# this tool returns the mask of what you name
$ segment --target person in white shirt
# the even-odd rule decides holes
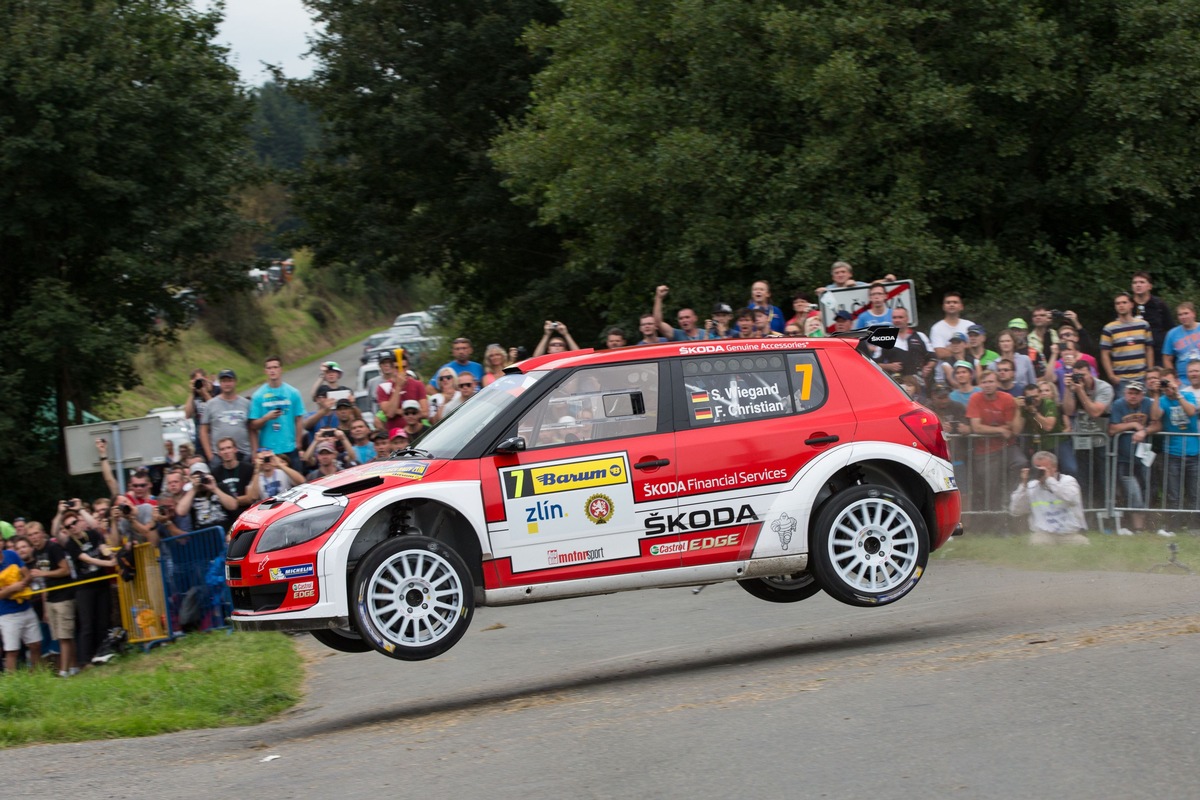
[[[974,323],[961,317],[964,307],[961,294],[956,291],[945,292],[943,299],[943,308],[944,318],[930,327],[929,337],[940,359],[945,359],[949,354],[949,343],[951,336],[955,333],[961,333],[965,338]]]
[[[1027,515],[1031,532],[1030,543],[1036,545],[1060,544],[1089,545],[1089,540],[1082,532],[1086,527],[1080,485],[1072,476],[1059,474],[1057,455],[1047,451],[1037,451],[1030,460],[1037,475],[1031,480],[1029,467],[1021,470],[1021,482],[1010,497],[1010,513],[1015,516]]]

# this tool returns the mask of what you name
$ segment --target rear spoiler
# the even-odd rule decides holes
[[[860,340],[865,339],[868,344],[889,350],[894,348],[898,338],[899,330],[896,326],[877,325],[862,329],[834,333],[830,336],[837,338],[852,338]]]

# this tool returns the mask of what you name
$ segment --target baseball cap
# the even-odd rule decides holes
[[[198,472],[206,474],[211,474],[210,468],[204,462],[197,462],[189,467],[189,474],[193,474]]]
[[[974,370],[975,366],[972,362],[965,360],[959,360],[954,363],[953,367],[956,369],[962,367]]]
[[[7,539],[12,538],[15,534],[15,529],[8,521],[0,521],[0,538]]]
[[[347,398],[342,398],[337,400],[335,404],[335,408],[350,408],[354,407],[354,402]]]
[[[222,369],[218,374],[218,379],[231,378],[236,380],[236,373],[231,369]]]
[[[324,452],[337,452],[336,446],[330,442],[324,441],[318,444],[315,449],[315,452],[319,453]]]
[[[21,516],[17,516],[12,519],[13,523],[21,522],[25,522],[27,521],[25,517]]]
[[[384,351],[379,357],[378,360],[382,362],[383,361],[389,361],[395,363],[397,359],[393,351]]]
[[[843,310],[839,310],[835,315],[835,319],[849,320],[853,320],[853,316],[850,312]]]
[[[967,337],[960,332],[956,332],[950,336],[949,341],[952,342],[967,342]]]
[[[394,427],[389,432],[389,439],[402,438],[407,440],[408,436],[404,429],[401,427]]]
[[[1017,329],[1028,330],[1028,325],[1024,319],[1020,318],[1014,318],[1008,321],[1007,327],[1011,329]]]
[[[715,314],[725,313],[732,314],[733,310],[729,304],[721,302],[718,302],[713,305],[712,313]]]
[[[977,324],[975,325],[971,325],[968,329],[968,334],[973,335],[986,335],[986,331],[983,326]]]
[[[949,395],[950,391],[947,387],[941,384],[935,384],[933,388],[930,390],[932,395],[942,396]]]
[[[401,411],[409,409],[420,409],[420,403],[416,400],[410,399],[402,402],[401,407]]]
[[[1125,386],[1126,389],[1130,389],[1141,392],[1145,392],[1145,386],[1141,381],[1133,380],[1126,383]]]
[[[328,362],[323,362],[322,366],[328,369],[336,371],[342,373],[343,371],[338,363],[334,361],[326,361]]]

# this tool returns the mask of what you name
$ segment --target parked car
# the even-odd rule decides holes
[[[939,421],[856,349],[853,339],[777,339],[670,344],[546,355],[520,363],[388,461],[366,464],[282,493],[244,511],[232,529],[226,567],[236,629],[308,631],[333,649],[418,661],[444,653],[464,635],[477,605],[509,605],[651,587],[677,587],[736,581],[755,598],[782,603],[801,601],[822,591],[849,605],[879,607],[904,598],[922,577],[930,553],[961,531],[959,493]],[[864,334],[876,345],[894,344],[895,327]]]
[[[413,368],[420,369],[425,355],[437,349],[440,345],[441,337],[415,337],[404,336],[400,337],[390,337],[366,352],[362,359],[363,364],[377,361],[382,353],[402,348],[408,353],[410,364]]]
[[[434,316],[427,311],[418,311],[414,312],[408,312],[398,315],[393,322],[393,327],[407,324],[418,326],[424,332],[430,330],[436,323]]]
[[[196,428],[193,420],[187,418],[182,406],[167,406],[154,408],[147,412],[147,416],[157,416],[161,419],[164,442],[170,441],[175,448],[174,453],[179,453],[179,445],[185,443],[193,445],[195,440]]]

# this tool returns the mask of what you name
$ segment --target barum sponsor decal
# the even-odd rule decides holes
[[[757,521],[758,518],[749,504],[744,504],[737,510],[731,507],[721,507],[713,509],[703,509],[675,514],[652,514],[645,519],[645,530],[647,534],[652,535],[690,531],[741,523],[747,521]]]
[[[683,494],[700,491],[711,491],[736,488],[743,486],[782,480],[788,477],[788,472],[783,469],[766,469],[752,472],[741,471],[711,478],[690,478],[685,481],[670,481],[643,485],[646,497],[669,496],[673,494]]]
[[[590,521],[596,524],[606,524],[612,516],[614,508],[612,499],[606,495],[602,494],[596,494],[589,497],[585,503],[585,514]]]
[[[584,461],[516,469],[503,473],[505,495],[510,499],[542,494],[623,484],[628,481],[624,456],[609,456]]]
[[[548,565],[553,566],[564,566],[574,564],[592,562],[603,558],[603,548],[595,548],[597,549],[568,551],[562,552],[556,549],[547,551]]]

